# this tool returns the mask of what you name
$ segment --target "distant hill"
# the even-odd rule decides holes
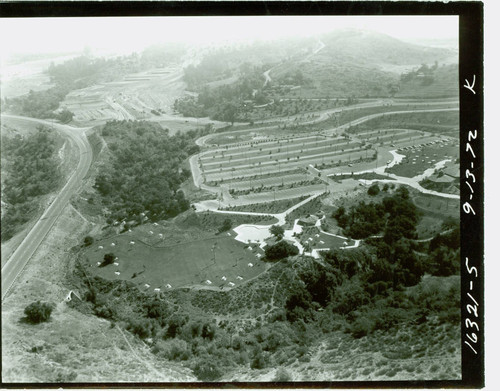
[[[446,75],[439,66],[432,84],[427,80],[426,88],[421,88],[421,82],[418,78],[411,83],[406,82],[401,85],[401,75],[426,64],[430,67],[443,62],[450,64],[459,60],[456,51],[447,48],[425,47],[402,41],[380,33],[349,29],[336,31],[319,37],[324,47],[314,55],[309,55],[305,61],[290,60],[283,63],[271,72],[274,82],[284,84],[290,74],[300,70],[307,82],[301,84],[302,90],[307,90],[306,95],[341,97],[351,96],[356,97],[387,97],[392,95],[414,97],[426,97],[459,96],[456,84],[456,65],[446,69],[452,73]]]
[[[379,65],[377,64],[409,65],[431,64],[436,61],[441,62],[456,54],[452,49],[421,46],[402,41],[384,34],[370,31],[347,29],[337,31],[326,35],[320,38],[326,46],[321,52],[321,54],[336,62],[342,61],[353,62],[360,64]]]
[[[201,60],[184,68],[184,80],[188,90],[196,92],[196,98],[192,95],[179,99],[173,109],[186,116],[210,117],[215,120],[228,121],[246,119],[248,112],[256,108],[261,108],[275,101],[302,98],[322,99],[377,98],[405,97],[414,98],[433,98],[458,97],[457,51],[449,47],[430,47],[402,41],[384,34],[364,30],[345,29],[313,37],[260,41],[236,45],[230,45],[208,49],[200,56]],[[304,111],[305,107],[295,107],[295,112]]]
[[[433,97],[437,98],[448,97],[458,97],[459,92],[458,79],[458,64],[438,66],[427,75],[417,71],[414,71],[408,74],[415,77],[409,77],[406,74],[401,77],[401,81],[398,86],[399,90],[395,94],[396,97],[407,98],[426,98]]]

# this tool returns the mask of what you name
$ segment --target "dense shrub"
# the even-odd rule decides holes
[[[189,359],[192,355],[190,347],[187,342],[181,339],[176,338],[171,340],[165,341],[161,340],[157,341],[153,349],[155,353],[169,360],[178,361],[185,361]]]
[[[130,319],[127,326],[127,330],[134,334],[136,334],[139,338],[143,339],[151,337],[152,333],[153,325],[151,321],[147,319]]]
[[[332,215],[343,229],[346,234],[356,239],[361,239],[384,232],[384,239],[389,245],[404,237],[412,239],[416,237],[416,226],[420,217],[415,206],[409,196],[408,190],[404,187],[399,187],[393,196],[386,196],[381,203],[366,203],[363,201],[353,207],[347,212],[344,207],[339,207]],[[380,190],[376,183],[368,191],[370,195],[374,195],[378,194]]]
[[[272,235],[274,235],[280,241],[284,234],[284,227],[282,226],[276,225],[272,225],[269,230]]]
[[[288,382],[292,380],[291,376],[287,370],[281,367],[277,370],[274,378],[273,379],[274,382]]]
[[[267,357],[261,350],[259,344],[258,347],[255,352],[252,360],[249,366],[253,369],[262,369],[266,367],[268,362]]]
[[[84,239],[84,244],[85,246],[89,246],[93,244],[94,240],[95,239],[91,236],[86,236]]]
[[[219,227],[218,232],[221,233],[230,230],[232,227],[232,223],[231,219],[227,218],[223,221],[223,222],[221,226]]]
[[[215,381],[219,379],[223,374],[222,370],[219,366],[212,358],[207,356],[208,357],[200,357],[195,363],[192,368],[195,375],[199,380],[206,381]]]
[[[30,304],[24,309],[24,313],[28,322],[35,324],[48,321],[51,315],[54,305],[47,303],[38,301]]]
[[[360,338],[372,332],[375,327],[375,322],[372,320],[365,317],[359,317],[350,325],[349,330],[350,334],[351,333],[354,338]]]
[[[299,253],[299,249],[294,245],[284,240],[282,240],[277,243],[273,245],[268,245],[265,249],[265,254],[267,259],[272,260],[276,260],[284,258],[291,255],[296,255]]]
[[[378,185],[378,184],[374,183],[376,184],[371,185],[366,193],[371,196],[375,196],[380,193],[380,189]]]
[[[104,255],[103,260],[99,266],[100,267],[104,267],[112,263],[115,259],[116,258],[114,254],[112,253],[108,253]]]
[[[94,312],[97,316],[108,319],[112,319],[113,317],[113,310],[106,305],[102,305],[104,306],[96,306],[94,310]]]

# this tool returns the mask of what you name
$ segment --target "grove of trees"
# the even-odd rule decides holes
[[[61,179],[61,174],[59,170],[56,154],[58,146],[59,137],[56,132],[44,127],[39,127],[36,133],[22,137],[6,138],[2,139],[2,153],[6,160],[2,180],[2,199],[7,204],[1,219],[2,230],[1,235],[2,242],[11,238],[28,221],[36,211],[40,197],[47,194],[56,189]]]
[[[284,227],[282,226],[276,225],[272,225],[269,230],[272,235],[274,235],[280,241],[284,234]]]
[[[282,259],[286,257],[296,255],[299,253],[299,249],[294,245],[285,240],[281,240],[273,245],[268,245],[265,249],[265,253],[266,259],[273,260],[277,260]]]
[[[108,210],[107,218],[110,223],[117,220],[133,220],[140,223],[146,216],[151,222],[175,216],[189,208],[189,202],[179,187],[190,175],[189,169],[181,168],[181,164],[192,154],[198,152],[198,146],[193,142],[198,132],[192,131],[172,136],[158,124],[142,121],[112,121],[105,124],[101,132],[112,153],[111,163],[100,167],[94,186]]]
[[[384,197],[381,203],[370,202],[368,204],[363,201],[347,210],[343,207],[339,207],[332,215],[337,221],[347,235],[356,239],[362,239],[373,235],[384,234],[384,239],[389,245],[404,237],[411,239],[416,238],[416,226],[420,217],[416,207],[410,198],[408,190],[401,186],[396,191],[394,195]],[[370,193],[379,193],[369,188]]]

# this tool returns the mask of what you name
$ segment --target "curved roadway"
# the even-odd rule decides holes
[[[88,128],[77,128],[39,119],[2,114],[2,117],[39,123],[47,126],[51,126],[72,139],[78,147],[80,152],[80,159],[77,168],[63,188],[42,215],[21,243],[2,268],[1,273],[1,284],[2,300],[3,300],[19,274],[24,268],[47,234],[69,201],[71,197],[78,189],[82,180],[87,173],[90,167],[92,159],[92,150],[84,132]]]

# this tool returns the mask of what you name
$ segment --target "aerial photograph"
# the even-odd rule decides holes
[[[459,16],[398,16],[203,16],[193,17],[5,18],[0,23],[1,87],[1,378],[3,383],[272,383],[384,381],[462,380],[460,283]]]

